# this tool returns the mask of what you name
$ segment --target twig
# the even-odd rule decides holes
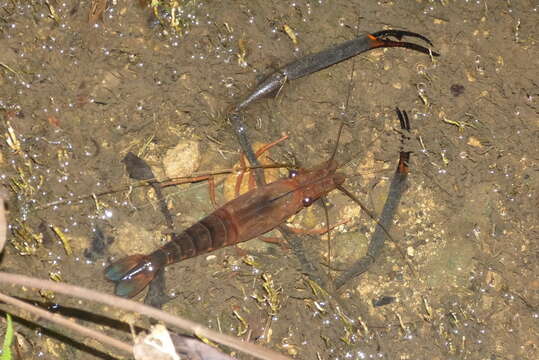
[[[35,306],[0,292],[0,300],[6,303],[27,311],[36,315],[44,319],[75,331],[90,338],[95,339],[100,342],[111,346],[128,353],[133,354],[133,347],[128,344],[92,329],[78,324],[59,314],[54,314]]]
[[[154,308],[134,301],[76,286],[63,283],[57,283],[52,281],[29,277],[23,275],[0,272],[0,283],[17,284],[17,285],[41,289],[46,289],[67,295],[101,303],[148,316],[188,331],[197,336],[204,337],[229,347],[264,360],[289,360],[291,359],[276,352],[259,346],[254,344],[244,342],[238,339],[209,329],[192,321],[175,316]]]

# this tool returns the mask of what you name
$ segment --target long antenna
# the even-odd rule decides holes
[[[348,83],[348,89],[346,98],[338,131],[336,143],[332,154],[329,159],[328,163],[334,161],[337,153],[340,140],[343,128],[345,123],[344,118],[346,116],[349,106],[349,104],[353,87],[353,80],[355,72],[356,61],[354,57],[352,62],[352,66],[350,75],[350,79]],[[331,239],[329,213],[327,207],[325,203],[325,198],[322,198],[322,203],[324,210],[326,221],[326,228],[328,248],[327,247],[328,257],[327,263],[328,265],[328,278],[332,281],[331,272]],[[359,27],[360,19],[358,15],[357,22],[357,27],[359,32]],[[340,189],[340,185],[336,188]]]

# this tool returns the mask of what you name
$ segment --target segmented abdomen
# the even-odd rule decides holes
[[[149,256],[166,256],[166,265],[170,264],[224,247],[238,242],[237,229],[235,225],[230,219],[230,215],[222,209],[218,209],[181,233],[178,234],[174,233],[170,242],[169,242]]]

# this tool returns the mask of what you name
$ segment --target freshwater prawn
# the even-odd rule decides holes
[[[329,160],[311,169],[291,169],[289,176],[251,190],[228,202],[204,218],[180,233],[171,233],[169,242],[160,248],[147,255],[137,254],[126,257],[110,265],[105,271],[105,277],[116,283],[115,294],[124,297],[133,297],[145,288],[164,267],[180,261],[255,238],[281,225],[289,218],[335,189],[340,190],[359,206],[375,221],[375,216],[350,192],[343,187],[345,175],[337,171],[340,165],[334,160],[337,151],[336,147]],[[351,278],[363,272],[376,260],[383,246],[385,236],[391,237],[388,232],[391,227],[392,218],[404,189],[410,153],[401,151],[397,169],[384,210],[378,222],[377,231],[372,237],[367,255],[335,281],[338,288]],[[408,131],[410,127],[406,113],[402,114],[397,110],[402,129]],[[337,136],[339,140],[344,123],[341,123]]]
[[[290,217],[339,186],[345,181],[345,176],[337,171],[338,164],[332,159],[312,169],[291,170],[289,176],[250,191],[228,202],[201,220],[180,233],[171,233],[171,240],[162,247],[147,255],[136,254],[124,258],[110,265],[105,271],[105,277],[116,283],[115,294],[124,297],[133,297],[145,288],[162,268],[185,259],[252,239],[273,229],[284,222]]]
[[[227,246],[250,240],[279,226],[289,218],[336,188],[341,189],[346,177],[337,171],[338,166],[333,158],[312,169],[293,170],[288,177],[264,185],[263,176],[257,176],[258,187],[228,202],[201,220],[180,233],[172,233],[170,241],[162,247],[147,255],[137,254],[125,257],[107,267],[105,271],[105,277],[116,284],[115,291],[116,295],[124,297],[133,297],[144,289],[154,278],[159,271],[168,265]],[[405,36],[415,37],[432,44],[426,37],[412,32],[397,30],[386,30],[365,35],[320,52],[303,57],[283,67],[270,75],[257,86],[250,94],[237,104],[229,114],[242,149],[252,165],[256,167],[257,161],[247,137],[239,112],[256,100],[276,94],[288,80],[298,79],[338,63],[368,50],[383,47],[403,47],[434,56],[439,55],[424,47],[413,43],[389,40],[385,37],[392,36],[399,39]],[[387,234],[386,230],[379,224],[383,231]]]

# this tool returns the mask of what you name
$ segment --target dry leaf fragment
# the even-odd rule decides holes
[[[168,331],[165,326],[158,324],[153,326],[149,334],[140,334],[136,337],[134,346],[133,347],[133,354],[136,360],[180,360],[179,356],[176,352],[175,348]]]
[[[286,24],[282,26],[285,32],[289,37],[292,41],[294,45],[296,45],[298,44],[298,40],[296,35],[294,31],[289,25]]]
[[[91,8],[89,14],[88,21],[91,25],[96,24],[98,20],[102,19],[102,16],[107,7],[107,0],[92,0],[91,4]]]

